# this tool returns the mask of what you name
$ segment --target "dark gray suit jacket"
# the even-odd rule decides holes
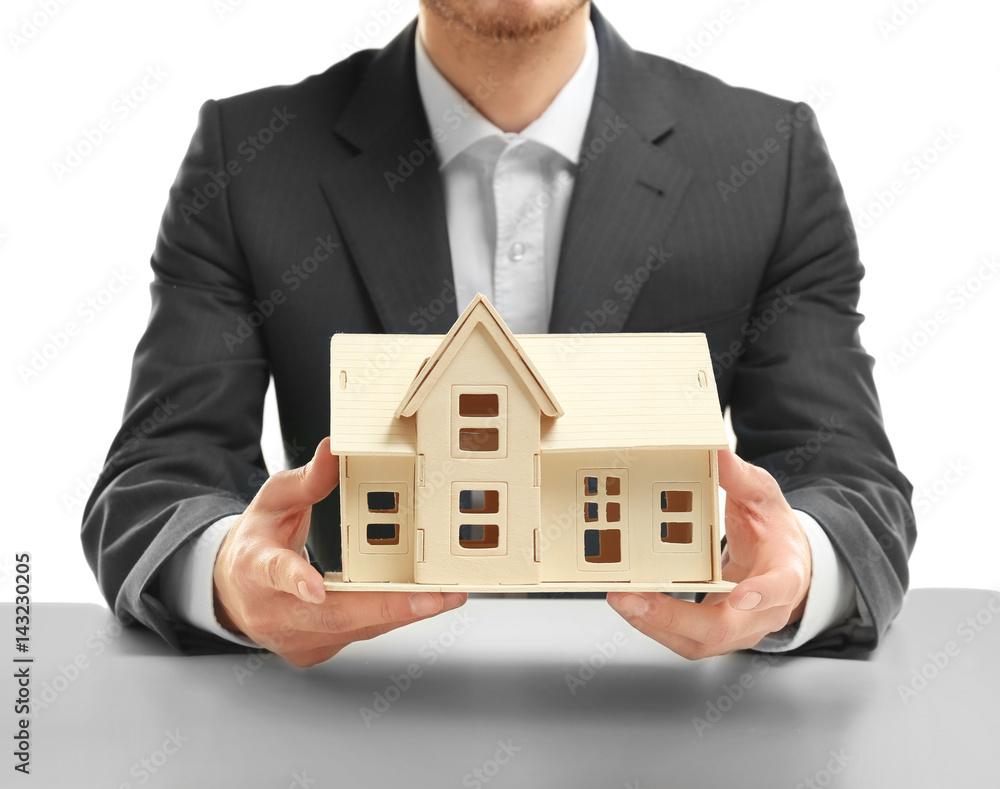
[[[175,549],[222,516],[240,512],[266,477],[260,447],[262,402],[272,375],[289,464],[301,465],[328,431],[328,340],[336,332],[445,333],[457,314],[441,181],[415,78],[413,24],[381,51],[364,51],[297,85],[274,87],[204,105],[193,140],[171,191],[153,256],[152,316],[136,351],[124,420],[84,515],[82,541],[103,593],[120,618],[133,617],[185,651],[234,649],[173,619],[159,600],[158,572]],[[702,331],[708,335],[722,404],[730,407],[740,455],[776,475],[791,505],[816,517],[850,567],[874,622],[851,622],[803,648],[809,653],[848,655],[873,649],[901,606],[915,534],[908,482],[898,469],[884,431],[869,358],[859,344],[857,303],[863,270],[841,187],[809,107],[726,84],[671,61],[633,51],[594,9],[601,68],[561,251],[550,331]],[[310,547],[327,570],[340,564],[337,493],[314,509]]]

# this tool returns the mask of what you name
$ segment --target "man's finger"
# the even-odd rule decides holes
[[[290,594],[307,603],[320,604],[325,600],[326,596],[322,580],[318,573],[301,555],[289,549],[274,546],[260,548],[253,560],[252,568],[259,582],[271,589]]]
[[[311,666],[325,661],[337,654],[346,646],[353,643],[374,638],[411,624],[413,620],[376,625],[340,634],[300,632],[296,634],[296,641],[294,649],[281,653],[283,657],[298,666]]]
[[[459,606],[446,600],[443,607],[437,611],[429,615],[412,618],[405,620],[370,625],[346,632],[340,633],[315,633],[317,637],[332,641],[342,641],[346,643],[352,643],[358,641],[371,639],[421,620],[435,617]]]
[[[688,659],[697,659],[703,656],[700,652],[704,649],[703,645],[687,637],[663,628],[653,620],[655,615],[644,614],[636,616],[630,610],[619,606],[618,596],[609,594],[607,599],[609,604],[638,631],[661,644],[677,654]],[[654,610],[651,605],[650,610]]]
[[[316,607],[297,606],[298,616],[292,615],[288,618],[296,620],[294,625],[288,625],[290,631],[279,638],[271,637],[266,647],[275,651],[296,665],[307,666],[322,662],[337,654],[344,646],[357,641],[371,639],[407,625],[426,617],[411,618],[407,620],[372,625],[345,632],[317,632],[299,623],[310,618]],[[465,602],[468,595],[455,593],[445,593],[441,613],[452,610]],[[353,595],[358,593],[344,593]]]
[[[292,510],[300,510],[319,502],[329,496],[339,483],[339,458],[331,454],[329,438],[324,438],[318,446],[312,459],[303,466],[292,470],[277,472],[268,479],[251,506],[263,513],[282,513]]]
[[[803,579],[804,570],[798,561],[792,560],[792,564],[775,567],[759,575],[753,575],[738,584],[729,594],[729,603],[732,608],[742,611],[763,611],[772,608],[794,604],[804,582],[810,579]]]
[[[784,503],[784,499],[776,482],[766,471],[747,462],[728,450],[720,450],[718,454],[719,462],[719,484],[726,491],[727,507],[730,502],[744,504],[748,504],[760,507],[779,499]]]
[[[723,653],[755,645],[771,624],[765,613],[755,616],[737,614],[724,607],[702,605],[692,602],[673,599],[667,595],[649,593],[640,595],[629,593],[621,595],[609,594],[608,601],[634,628],[690,660]],[[640,601],[626,598],[638,598],[646,602],[645,611],[641,605],[634,608],[629,605]]]
[[[308,668],[322,663],[338,654],[346,644],[337,644],[335,645],[327,645],[312,649],[281,654],[285,659],[295,666],[301,668]]]
[[[464,603],[468,596],[451,593],[444,595],[437,592],[361,592],[346,591],[327,594],[324,604],[306,612],[303,621],[298,625],[301,629],[319,633],[340,634],[411,622],[450,610]]]

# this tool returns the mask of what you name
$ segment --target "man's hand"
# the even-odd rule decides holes
[[[231,529],[221,545],[214,568],[215,610],[217,619],[225,628],[243,635],[299,666],[310,666],[329,659],[349,643],[371,638],[403,625],[461,606],[468,595],[455,593],[343,592],[326,594],[321,576],[302,555],[310,524],[311,506],[327,497],[339,483],[339,460],[330,453],[329,439],[323,439],[311,461],[301,468],[272,475]]]
[[[728,562],[723,565],[723,579],[739,584],[730,593],[709,595],[701,604],[678,600],[663,594],[608,593],[608,603],[638,630],[688,659],[697,659],[755,646],[762,638],[801,618],[810,584],[812,568],[809,544],[801,526],[775,480],[764,470],[747,463],[728,451],[719,451],[719,483],[726,491],[726,525]]]

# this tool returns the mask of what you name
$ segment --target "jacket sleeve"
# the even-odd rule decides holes
[[[787,127],[789,164],[781,230],[759,288],[732,389],[731,414],[739,455],[769,471],[779,482],[791,506],[816,518],[849,568],[860,592],[860,615],[804,645],[796,653],[850,657],[874,649],[900,609],[908,583],[908,561],[916,536],[911,503],[912,487],[897,466],[885,432],[873,377],[873,360],[860,344],[859,327],[863,319],[857,310],[860,284],[864,272],[845,197],[811,109],[800,103]]]
[[[239,647],[203,633],[170,616],[158,590],[158,574],[169,556],[219,518],[241,512],[266,476],[260,445],[263,403],[270,375],[263,340],[253,322],[252,286],[228,209],[226,162],[218,105],[210,100],[202,107],[198,126],[169,196],[152,258],[151,316],[135,352],[122,426],[112,444],[102,474],[83,512],[82,539],[85,555],[111,608],[122,621],[138,620],[184,651],[226,651]]]

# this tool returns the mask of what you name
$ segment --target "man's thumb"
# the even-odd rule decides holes
[[[324,438],[318,446],[312,459],[303,466],[292,470],[278,472],[269,478],[255,500],[256,507],[262,511],[275,513],[304,508],[323,500],[335,489],[339,482],[339,458],[331,454],[329,438]]]
[[[776,481],[764,470],[745,461],[729,450],[720,450],[718,454],[719,470],[719,484],[726,492],[728,501],[740,502],[773,503],[783,498]]]

